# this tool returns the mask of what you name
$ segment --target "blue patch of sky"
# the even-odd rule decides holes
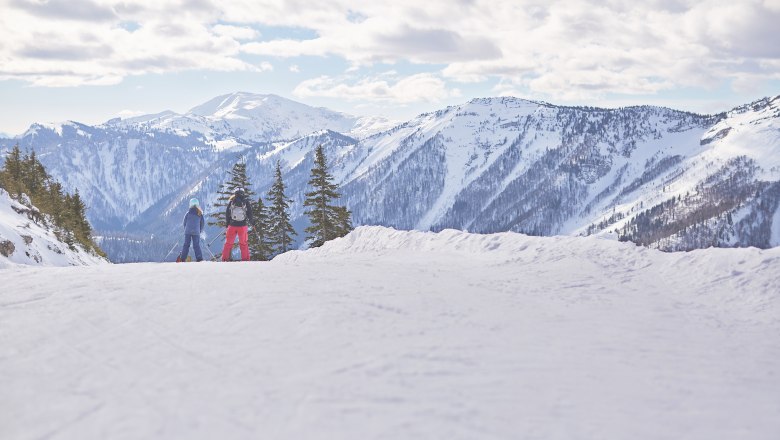
[[[368,18],[367,16],[359,12],[351,10],[348,10],[347,15],[347,20],[352,23],[360,23],[364,21]]]
[[[279,39],[304,40],[317,38],[318,34],[313,30],[308,28],[300,27],[274,26],[255,24],[248,24],[220,21],[219,24],[241,27],[247,27],[255,30],[260,34],[260,38],[256,39],[259,41],[269,41]]]
[[[139,23],[131,21],[124,21],[119,24],[119,26],[130,32],[133,32],[141,28],[141,26]]]

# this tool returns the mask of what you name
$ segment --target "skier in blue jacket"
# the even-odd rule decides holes
[[[196,259],[199,263],[203,259],[200,244],[200,236],[204,228],[205,223],[203,213],[199,207],[199,201],[195,198],[190,199],[190,207],[184,218],[183,222],[185,237],[183,248],[180,257],[177,261],[186,261],[189,251],[190,243],[192,243]]]

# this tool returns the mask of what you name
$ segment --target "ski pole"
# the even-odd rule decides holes
[[[178,245],[180,243],[176,242],[169,252],[166,255],[163,259],[164,262],[168,257],[174,250]]]
[[[211,246],[215,240],[226,233],[224,231],[222,232],[215,237],[208,245]],[[205,240],[204,241],[205,243]]]
[[[211,254],[212,260],[215,260],[216,258],[214,254],[210,249],[209,246],[206,246],[207,251]],[[203,243],[206,244],[205,240],[203,240]],[[213,241],[212,242],[213,244]]]
[[[210,247],[217,239],[225,234],[224,230],[223,232],[221,232],[211,240],[206,247],[208,249],[212,256],[212,260],[215,261],[216,261],[216,257],[210,249]],[[204,242],[205,244],[205,239]]]
[[[170,250],[165,256],[162,260],[164,262],[168,257],[174,250],[178,245],[178,242],[173,245],[173,246]]]

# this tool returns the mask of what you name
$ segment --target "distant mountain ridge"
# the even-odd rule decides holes
[[[126,119],[114,119],[103,125],[143,131],[168,131],[183,135],[195,132],[205,135],[207,140],[218,141],[227,139],[256,143],[295,139],[315,131],[327,129],[359,137],[371,134],[386,128],[394,123],[384,118],[372,117],[357,117],[323,108],[316,108],[272,94],[265,95],[238,92],[219,96],[193,108],[184,114],[178,114],[172,111]]]
[[[217,97],[181,116],[172,112],[113,121],[94,127],[76,123],[34,126],[18,139],[0,142],[0,149],[17,142],[23,147],[34,147],[51,172],[69,188],[78,187],[91,209],[89,216],[105,240],[100,246],[118,261],[155,260],[167,245],[151,234],[177,237],[178,219],[190,197],[198,196],[208,211],[233,162],[244,159],[256,192],[264,193],[270,185],[273,167],[280,160],[292,200],[293,223],[303,228],[302,203],[315,146],[322,143],[356,224],[372,224],[419,230],[453,228],[479,232],[516,231],[535,235],[598,234],[669,250],[716,246],[778,246],[780,238],[780,97],[766,98],[717,115],[701,115],[653,106],[606,109],[562,106],[514,98],[482,98],[422,115],[384,130],[362,130],[374,119],[352,117],[268,95],[238,93]]]

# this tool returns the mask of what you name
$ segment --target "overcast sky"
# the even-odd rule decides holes
[[[379,114],[402,119],[477,97],[509,95],[561,104],[608,106],[653,104],[700,112],[715,112],[780,92],[780,0],[593,0],[413,0],[371,1],[321,0],[0,0],[0,100],[0,131],[18,134],[34,122],[73,120],[94,124],[115,117],[172,110],[182,112],[215,96],[236,91],[272,93],[309,104],[357,114]]]

